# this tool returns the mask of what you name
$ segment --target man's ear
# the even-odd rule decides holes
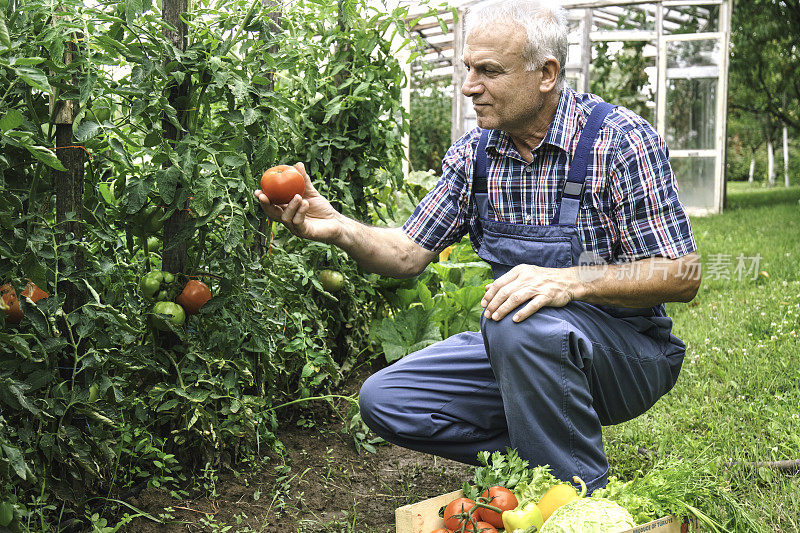
[[[540,84],[540,91],[544,93],[550,92],[555,88],[561,67],[555,58],[548,58],[540,69],[542,77]]]

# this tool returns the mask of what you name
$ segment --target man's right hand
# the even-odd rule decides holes
[[[282,223],[293,235],[312,240],[326,242],[335,242],[340,236],[343,229],[342,216],[331,205],[313,186],[308,175],[305,170],[303,163],[297,163],[293,166],[300,172],[305,181],[305,189],[302,196],[296,195],[287,205],[273,205],[260,188],[253,193],[259,201],[263,212],[272,220]]]

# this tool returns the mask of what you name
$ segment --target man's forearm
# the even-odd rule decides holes
[[[368,226],[346,217],[341,216],[341,233],[330,242],[342,249],[364,269],[381,275],[395,277],[409,277],[419,274],[430,261],[427,254],[432,258],[434,254],[416,246],[399,228],[385,228]]]
[[[695,253],[676,259],[654,257],[629,263],[612,265],[571,267],[577,280],[572,299],[598,304],[637,308],[649,307],[670,301],[687,302],[693,299],[699,287],[701,278],[700,265]]]

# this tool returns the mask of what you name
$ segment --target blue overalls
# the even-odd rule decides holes
[[[643,309],[616,308],[573,301],[563,307],[544,307],[520,323],[512,322],[513,310],[499,321],[481,318],[481,332],[463,332],[410,355],[370,376],[363,384],[359,399],[363,420],[376,434],[397,445],[476,465],[478,451],[502,451],[513,446],[532,466],[548,464],[558,478],[570,481],[575,474],[583,478],[590,492],[607,484],[608,466],[603,447],[601,426],[620,423],[642,414],[675,385],[685,352],[685,344],[671,334],[672,322],[661,305]],[[593,109],[579,139],[555,217],[549,226],[514,224],[490,220],[488,210],[486,145],[489,131],[484,129],[478,146],[472,189],[484,237],[477,254],[491,265],[495,279],[520,263],[555,268],[578,266],[583,247],[576,223],[591,149],[604,118],[614,107],[602,102]]]

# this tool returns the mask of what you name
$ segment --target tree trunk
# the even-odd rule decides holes
[[[754,179],[754,174],[755,166],[756,160],[755,162],[755,157],[751,157],[751,160],[749,170],[749,177],[748,181],[749,183],[753,183]]]
[[[789,162],[788,139],[788,130],[786,125],[784,123],[783,128],[783,148],[784,170],[784,175],[785,187],[790,187],[789,168]]]
[[[164,242],[163,270],[175,273],[184,272],[187,262],[187,249],[188,243],[185,239],[181,244],[168,249],[170,243],[186,224],[188,220],[188,200],[167,219],[164,228]],[[172,42],[174,46],[182,51],[186,50],[187,38],[187,25],[181,20],[181,16],[188,11],[188,0],[163,0],[162,19],[174,26],[177,30],[172,30],[165,27],[163,31],[164,36]],[[172,84],[167,90],[167,97],[170,105],[177,110],[178,124],[185,125],[188,112],[185,105],[179,105],[179,101],[188,95],[191,76],[186,76],[183,83],[179,85]],[[164,138],[174,146],[180,138],[181,132],[165,117],[162,121],[162,129],[164,133]],[[176,198],[182,198],[180,184],[176,192]],[[169,167],[172,163],[167,161],[164,167]],[[165,59],[165,64],[170,60]]]
[[[767,143],[768,157],[768,182],[769,186],[775,186],[775,178],[774,151],[773,142],[770,138]]]

